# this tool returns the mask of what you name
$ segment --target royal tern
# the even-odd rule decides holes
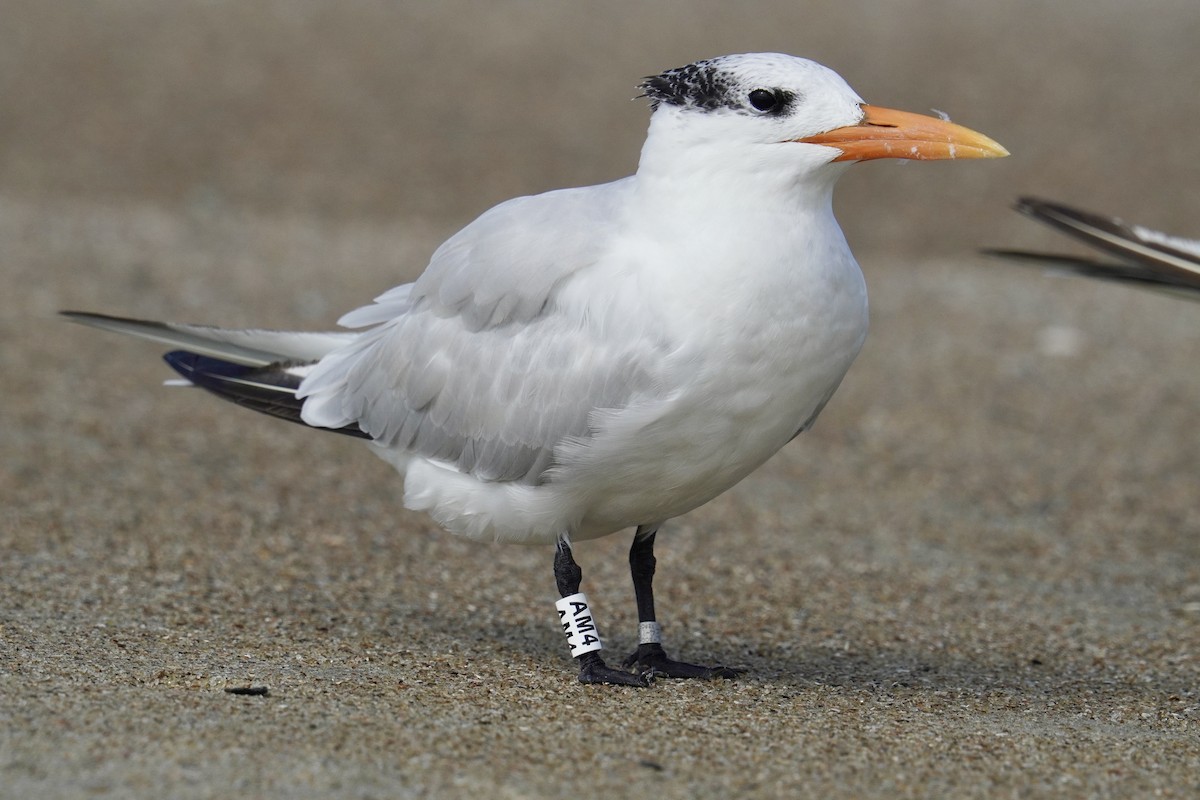
[[[428,513],[449,532],[477,539],[554,545],[559,619],[583,682],[647,686],[654,674],[676,677],[732,677],[736,670],[687,664],[666,657],[653,603],[654,543],[659,526],[728,490],[815,421],[862,346],[868,325],[865,281],[831,212],[832,186],[851,162],[882,158],[918,159],[989,158],[1008,154],[991,139],[945,120],[868,105],[834,72],[809,60],[778,54],[740,54],[705,60],[646,78],[640,86],[653,111],[636,175],[610,183],[513,199],[492,208],[442,244],[418,280],[395,288],[338,320],[348,331],[313,333],[223,329],[64,312],[76,321],[176,346],[165,358],[190,383],[263,413],[363,438],[404,475],[404,505]],[[639,618],[639,646],[620,668],[607,667],[570,543],[635,528],[630,560]]]
[[[1063,231],[1089,245],[1119,259],[1123,263],[1114,263],[1086,257],[1014,250],[990,249],[983,252],[1049,267],[1053,269],[1121,282],[1200,300],[1200,241],[1185,239],[1126,222],[1116,217],[1106,216],[1035,198],[1024,197],[1013,207],[1021,213]]]

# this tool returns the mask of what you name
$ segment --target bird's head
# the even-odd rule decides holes
[[[837,162],[893,158],[922,160],[1003,157],[1008,151],[988,137],[943,119],[865,104],[838,74],[812,61],[787,55],[766,53],[730,55],[697,62],[646,78],[640,86],[653,108],[652,135],[658,127],[667,146],[684,147],[715,145],[732,152],[753,145],[787,145],[781,156],[817,166]]]

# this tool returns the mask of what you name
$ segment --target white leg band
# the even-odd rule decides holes
[[[558,600],[555,605],[558,612],[559,619],[573,658],[589,652],[602,649],[602,644],[585,594],[577,593]]]
[[[661,628],[656,621],[651,621],[647,622],[639,622],[639,644],[661,643]]]

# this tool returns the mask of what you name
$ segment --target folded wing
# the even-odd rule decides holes
[[[487,481],[541,482],[554,461],[555,446],[566,440],[587,440],[596,410],[623,408],[661,396],[660,367],[665,346],[634,313],[616,329],[607,308],[581,308],[560,302],[562,291],[604,257],[628,182],[622,181],[584,191],[568,190],[509,201],[489,211],[442,246],[421,279],[380,296],[374,304],[347,314],[340,322],[349,326],[376,325],[320,361],[299,387],[306,423],[332,429],[355,425],[385,447],[425,457]]]

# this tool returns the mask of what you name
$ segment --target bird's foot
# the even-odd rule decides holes
[[[630,686],[644,688],[648,687],[652,684],[653,672],[647,671],[631,672],[610,667],[603,661],[598,652],[593,651],[578,657],[580,663],[579,682],[586,684],[604,684]]]
[[[635,668],[644,673],[671,678],[732,679],[741,674],[742,670],[718,665],[714,666],[697,665],[673,660],[668,657],[659,643],[645,643],[639,645],[637,650],[624,661],[625,668]]]

